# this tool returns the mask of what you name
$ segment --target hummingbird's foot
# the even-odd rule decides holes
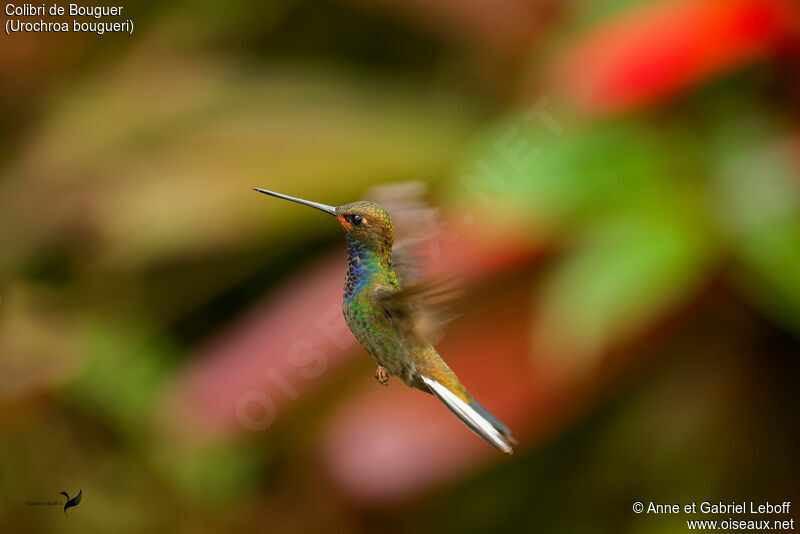
[[[377,365],[375,371],[374,375],[377,381],[382,385],[387,386],[390,376],[388,370],[384,367],[380,365]]]

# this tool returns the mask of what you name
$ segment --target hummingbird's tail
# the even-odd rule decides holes
[[[508,454],[513,454],[512,444],[516,444],[516,440],[512,437],[509,429],[474,399],[470,402],[466,402],[437,380],[424,376],[419,376],[428,388],[445,406],[475,433],[500,450]]]

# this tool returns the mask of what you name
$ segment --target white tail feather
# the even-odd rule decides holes
[[[509,442],[510,436],[507,436],[471,406],[460,398],[446,387],[437,381],[421,375],[422,380],[434,395],[444,404],[475,433],[505,453],[512,454],[513,450]]]

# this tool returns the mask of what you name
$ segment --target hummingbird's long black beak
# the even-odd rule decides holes
[[[283,194],[259,188],[253,188],[253,190],[264,194],[287,200],[308,206],[315,208],[330,214],[336,216],[336,211],[335,207],[303,199],[298,198]]]

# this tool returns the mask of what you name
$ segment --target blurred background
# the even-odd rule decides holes
[[[126,2],[124,14],[135,22],[134,34],[18,34],[0,36],[0,248],[0,529],[4,532],[373,532],[686,532],[685,516],[635,515],[632,502],[793,501],[800,507],[800,392],[800,7],[792,0],[416,0],[144,1]],[[512,428],[521,445],[507,458],[473,435],[433,399],[393,381],[384,389],[373,378],[374,364],[345,329],[340,310],[346,251],[339,226],[317,212],[251,192],[258,186],[335,205],[364,198],[374,186],[403,182],[438,211],[441,229],[425,247],[429,269],[459,277],[464,287],[440,351],[478,399]],[[84,502],[64,516],[60,507],[25,506],[26,501],[55,500],[81,490]]]

